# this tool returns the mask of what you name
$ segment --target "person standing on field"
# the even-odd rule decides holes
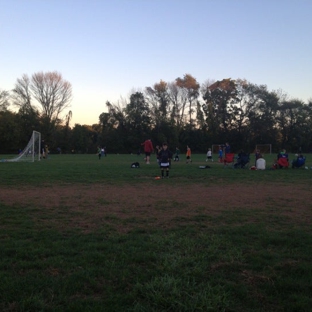
[[[206,155],[206,163],[208,160],[213,161],[211,148],[209,148]]]
[[[171,151],[168,150],[168,146],[167,143],[163,143],[162,148],[159,153],[158,155],[160,163],[161,172],[162,180],[164,177],[164,171],[166,171],[166,177],[169,178],[169,173],[170,163],[173,155]]]
[[[222,146],[219,146],[218,158],[220,163],[224,162],[223,161],[223,151]]]
[[[151,154],[154,150],[152,142],[150,139],[147,139],[146,141],[141,144],[142,145],[144,146],[144,150],[146,159],[146,164],[150,164],[150,156]]]
[[[47,159],[48,158],[49,150],[48,145],[45,145],[44,149],[45,151],[45,158]]]
[[[231,148],[228,142],[226,142],[225,145],[224,149],[224,153],[225,155],[231,153]]]
[[[99,161],[100,160],[102,155],[101,150],[101,149],[99,146],[97,150],[98,156]]]
[[[156,151],[156,157],[157,163],[160,167],[160,161],[159,156],[160,152],[162,149],[162,147],[158,145],[156,145],[156,149],[155,153]]]
[[[41,158],[46,158],[45,149],[45,144],[46,146],[44,139],[42,139],[41,144]]]
[[[187,163],[192,162],[191,157],[191,150],[189,146],[187,146],[186,157],[186,164],[189,164]]]
[[[174,157],[174,161],[179,161],[179,157],[180,151],[178,147],[176,147],[175,156]]]

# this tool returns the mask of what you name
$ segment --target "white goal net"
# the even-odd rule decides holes
[[[272,145],[270,144],[257,144],[255,149],[256,151],[259,150],[261,154],[271,154],[272,152]]]
[[[212,154],[218,154],[221,146],[222,150],[223,150],[224,144],[213,144],[212,147]]]
[[[41,146],[41,133],[36,131],[33,131],[32,135],[28,143],[24,149],[19,153],[19,155],[13,158],[9,158],[4,160],[4,161],[9,162],[18,162],[23,161],[34,162],[35,160],[39,160],[40,162]]]

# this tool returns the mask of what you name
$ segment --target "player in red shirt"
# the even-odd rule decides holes
[[[150,156],[151,154],[154,150],[153,145],[150,139],[147,139],[146,141],[141,144],[142,145],[144,146],[144,150],[146,158],[146,164],[150,164]]]

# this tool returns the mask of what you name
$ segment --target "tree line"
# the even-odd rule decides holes
[[[91,125],[76,124],[71,128],[70,123],[73,114],[70,108],[72,96],[72,85],[57,72],[39,72],[30,76],[24,75],[16,81],[12,91],[0,90],[0,153],[13,153],[26,145],[33,130],[40,131],[52,152],[59,149],[64,153],[95,153],[98,146],[106,146],[108,153],[137,153],[145,139],[150,138],[155,145],[166,141],[173,150],[176,146],[183,150],[189,145],[194,152],[206,152],[211,145],[230,142],[234,151],[241,149],[252,152],[257,144],[272,144],[274,152],[284,148],[290,151],[310,152],[312,148],[312,98],[306,103],[299,99],[290,99],[282,90],[269,90],[266,85],[257,85],[242,79],[224,79],[219,81],[209,80],[201,84],[190,74],[179,77],[172,82],[161,81],[141,91],[134,91],[128,100],[123,100],[116,103],[106,102],[106,111],[98,116],[98,123]],[[10,110],[11,106],[18,110]]]

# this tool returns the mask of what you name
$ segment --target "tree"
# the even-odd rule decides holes
[[[230,105],[231,109],[230,120],[231,118],[231,139],[230,137],[231,142],[236,142],[236,148],[239,149],[244,148],[242,149],[248,150],[254,144],[252,141],[251,132],[249,128],[249,119],[248,117],[250,113],[254,108],[253,106],[255,102],[254,93],[249,91],[253,88],[246,80],[242,79],[238,79],[235,81],[236,83],[237,99],[236,103]]]
[[[151,105],[150,113],[151,111],[151,124],[152,128],[153,138],[157,142],[162,142],[166,141],[172,144],[177,142],[177,134],[176,127],[174,127],[176,123],[173,114],[174,105],[170,97],[169,84],[162,80],[158,83],[155,83],[153,87],[147,87],[145,91],[147,103]]]
[[[302,144],[302,129],[305,122],[306,116],[304,108],[304,103],[298,100],[291,100],[282,102],[278,109],[277,118],[276,118],[279,125],[280,131],[282,138],[282,143],[283,147],[287,147],[287,149],[295,149],[298,151]]]
[[[16,87],[12,90],[13,92],[12,98],[13,100],[13,104],[21,109],[25,111],[34,110],[34,108],[32,105],[32,96],[31,92],[30,87],[31,82],[29,77],[25,74],[21,77],[23,78],[17,79],[15,86]]]
[[[56,145],[52,147],[59,149],[58,150],[58,152],[66,153],[70,152],[70,148],[68,144],[71,140],[72,130],[69,125],[72,117],[72,111],[69,111],[65,118],[65,124],[63,125],[57,125],[54,137],[55,139],[55,143]]]
[[[154,84],[153,88],[149,87],[145,88],[145,93],[147,102],[152,106],[152,111],[155,118],[156,119],[161,118],[165,120],[168,116],[170,100],[168,92],[168,84],[162,80],[160,80],[160,82]]]
[[[137,142],[131,142],[136,144],[145,138],[150,135],[151,123],[150,109],[148,105],[145,100],[144,95],[140,92],[136,92],[130,96],[130,103],[128,103],[125,109],[126,117],[126,124],[128,135],[131,134],[136,138]]]
[[[199,90],[200,86],[192,75],[188,74],[185,74],[183,78],[179,78],[179,76],[176,80],[176,85],[185,91],[186,101],[183,102],[182,109],[182,116],[184,115],[185,105],[187,102],[189,106],[189,112],[188,110],[189,116],[189,124],[193,126],[193,122],[192,115],[194,113],[193,104],[195,105],[197,99],[199,95]]]
[[[200,93],[203,95],[205,95],[206,91],[208,90],[209,86],[215,83],[216,81],[213,79],[208,79],[203,83],[202,84],[200,88]]]
[[[41,133],[41,120],[38,111],[35,110],[31,108],[24,107],[19,109],[18,113],[16,114],[19,119],[19,128],[21,132],[20,136],[26,140],[25,144],[29,141],[29,137],[32,133],[33,130],[40,131]]]
[[[117,153],[128,152],[132,149],[131,145],[127,145],[126,141],[127,141],[131,134],[128,130],[126,111],[126,103],[123,99],[121,103],[114,104],[107,101],[106,105],[108,109],[108,113],[102,113],[99,117],[100,130],[100,134],[98,139],[100,144],[104,144],[109,150],[109,152],[115,152]]]
[[[70,146],[72,150],[76,153],[87,153],[92,152],[90,153],[96,152],[96,149],[94,143],[94,138],[96,135],[96,133],[92,127],[87,125],[83,125],[75,124],[75,125],[72,131],[71,143]]]
[[[278,93],[274,91],[269,91],[266,85],[256,85],[249,82],[245,88],[246,96],[247,96],[246,101],[248,107],[246,115],[248,119],[247,123],[249,136],[250,136],[250,144],[254,146],[257,144],[265,144],[270,143],[276,145],[277,139],[278,141],[279,131],[276,119],[276,115],[279,107],[280,98]]]
[[[45,73],[41,72],[33,74],[31,88],[33,92],[34,98],[38,101],[42,108],[43,113],[48,119],[52,123],[56,123],[58,120],[62,111],[69,107],[72,96],[72,87],[70,83],[62,78],[62,75],[56,72],[49,72]]]
[[[7,110],[7,109],[9,105],[9,92],[4,90],[0,90],[0,111],[3,111]]]
[[[182,98],[183,99],[183,103],[185,103],[185,97],[181,97],[181,89],[177,86],[175,82],[172,82],[168,84],[168,94],[172,108],[170,115],[170,119],[171,123],[177,125],[177,128],[180,129],[182,122],[183,117],[184,116],[180,117],[181,106],[181,102],[180,99]]]
[[[13,90],[15,104],[21,107],[25,106],[34,108],[39,106],[41,109],[41,117],[46,126],[46,134],[50,135],[55,126],[62,121],[61,114],[65,109],[69,107],[72,97],[72,86],[68,81],[64,80],[61,74],[57,72],[46,72],[48,73],[40,72],[33,74],[31,80],[26,74],[20,79],[18,79]],[[38,102],[32,103],[34,98]]]
[[[221,141],[227,141],[228,139],[229,132],[231,128],[232,116],[234,105],[238,102],[236,84],[235,80],[227,79],[223,79],[222,81],[218,81],[214,83],[208,87],[206,92],[203,97],[205,104],[203,105],[203,109],[207,117],[208,127],[211,129],[213,137]]]
[[[18,116],[14,113],[7,110],[5,111],[0,111],[0,152],[3,153],[13,153],[11,152],[17,153],[18,149],[23,148],[26,143],[21,142],[22,131],[21,130]]]

